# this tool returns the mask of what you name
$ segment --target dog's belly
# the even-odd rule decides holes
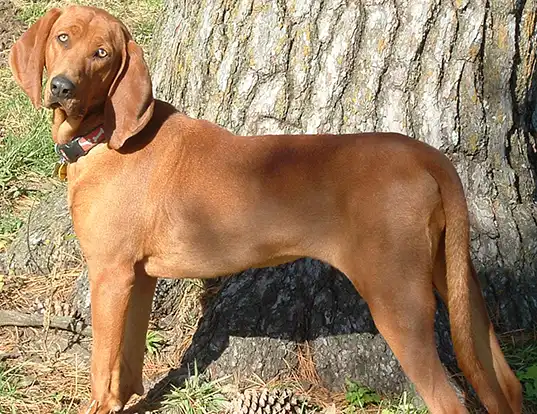
[[[144,268],[148,275],[155,277],[178,279],[179,278],[201,278],[205,279],[228,275],[240,272],[249,268],[259,268],[275,266],[294,261],[304,256],[298,256],[288,255],[268,258],[257,263],[251,260],[236,261],[235,263],[230,262],[229,257],[225,258],[221,257],[210,260],[191,261],[190,263],[182,259],[184,255],[178,255],[168,254],[161,256],[153,256],[149,257],[144,260]]]
[[[176,226],[171,225],[171,220],[165,220],[157,232],[160,236],[158,241],[144,259],[146,273],[152,276],[170,278],[209,278],[236,273],[249,268],[258,268],[278,265],[306,256],[314,257],[329,261],[331,260],[324,252],[327,247],[339,244],[336,239],[342,236],[340,223],[341,216],[330,213],[331,219],[321,219],[318,213],[314,218],[298,208],[295,213],[258,209],[252,209],[238,214],[225,213],[213,220],[188,220],[189,225],[177,225],[180,219],[175,220]],[[214,216],[218,215],[215,209]]]
[[[345,202],[337,203],[330,191],[322,192],[311,189],[290,196],[283,191],[250,191],[244,180],[233,189],[230,180],[220,187],[234,192],[218,199],[183,195],[181,202],[165,202],[156,213],[153,230],[156,235],[147,245],[149,249],[144,256],[145,270],[150,276],[173,278],[207,278],[234,273],[253,267],[259,268],[278,265],[306,256],[331,261],[325,250],[329,246],[343,245],[342,238],[348,225],[347,215],[342,211]]]

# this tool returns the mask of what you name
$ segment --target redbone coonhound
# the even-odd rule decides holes
[[[419,141],[395,133],[370,133],[347,135],[237,136],[214,124],[186,117],[169,105],[153,98],[150,76],[140,48],[120,21],[101,9],[73,6],[62,10],[52,9],[28,29],[12,48],[9,62],[16,80],[37,108],[41,105],[42,74],[45,67],[49,76],[44,91],[44,106],[53,110],[52,135],[60,154],[68,161],[68,198],[75,229],[90,272],[94,347],[91,368],[92,400],[83,413],[120,412],[133,394],[143,394],[142,377],[144,342],[156,278],[206,278],[234,273],[250,267],[272,266],[307,256],[326,261],[345,273],[369,305],[376,325],[432,413],[466,413],[443,369],[436,350],[433,326],[436,288],[448,306],[458,364],[491,414],[521,413],[521,386],[504,359],[489,318],[469,254],[469,220],[463,187],[452,164],[441,152]]]

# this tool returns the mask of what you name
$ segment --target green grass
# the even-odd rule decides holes
[[[47,1],[19,1],[15,0],[14,4],[20,8],[18,16],[24,23],[28,25],[33,23],[49,9],[55,7],[62,7],[72,4],[77,4],[93,6],[102,8],[106,10],[123,21],[131,31],[136,41],[143,46],[147,46],[150,42],[156,20],[156,16],[161,6],[161,0],[138,0],[132,1],[110,0],[89,0],[69,1],[65,0]]]
[[[346,414],[370,413],[375,412],[381,414],[424,414],[428,412],[426,408],[419,408],[414,405],[406,391],[398,398],[394,399],[384,399],[374,391],[355,382],[351,381],[347,381],[347,389],[345,394],[345,398],[348,405],[344,412]]]
[[[19,19],[26,24],[29,25],[33,23],[40,17],[52,6],[53,8],[52,3],[46,2],[36,2],[15,2],[15,4],[21,8],[18,14]]]
[[[7,208],[5,213],[0,212],[1,219],[0,222],[0,248],[7,246],[12,239],[14,234],[22,227],[23,221],[18,217],[11,212]]]
[[[22,398],[22,396],[19,391],[17,385],[20,379],[20,377],[16,369],[12,368],[8,369],[3,363],[0,367],[0,412],[6,414],[11,412],[15,413],[16,407],[18,403]]]
[[[4,67],[0,69],[0,118],[1,122],[0,147],[0,249],[4,248],[11,240],[22,224],[22,217],[16,214],[13,207],[22,196],[27,196],[30,192],[25,182],[30,174],[39,177],[51,176],[57,158],[54,153],[50,130],[50,114],[43,109],[36,111],[27,97],[18,87],[13,79],[10,70]]]
[[[214,414],[222,412],[225,408],[228,401],[221,392],[220,383],[228,378],[224,378],[210,381],[204,375],[199,373],[195,363],[194,370],[194,374],[187,378],[182,388],[174,388],[165,398],[163,402],[164,407],[178,414]]]
[[[410,400],[407,393],[405,391],[402,396],[397,400],[386,401],[382,401],[379,407],[379,414],[425,414],[429,411],[425,408],[419,408],[414,405]]]
[[[537,406],[537,343],[533,341],[529,341],[521,345],[507,345],[503,348],[508,362],[521,382],[524,390],[524,400],[536,406]]]
[[[346,401],[348,402],[350,407],[363,408],[369,405],[374,404],[379,404],[381,400],[380,396],[375,392],[366,387],[364,387],[355,382],[351,381],[347,381]]]
[[[50,175],[56,158],[53,149],[50,130],[50,114],[45,109],[35,110],[26,96],[16,85],[8,69],[1,69],[0,74],[0,81],[3,86],[0,92],[0,117],[4,131],[4,135],[0,145],[0,189],[7,191],[8,186],[30,172],[36,173],[40,175]]]
[[[165,345],[165,340],[163,336],[156,331],[148,330],[146,334],[146,350],[150,355],[154,355],[160,352],[161,348]]]

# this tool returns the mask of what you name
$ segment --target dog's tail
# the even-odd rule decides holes
[[[473,386],[482,402],[490,413],[508,414],[518,411],[505,399],[508,394],[513,406],[517,405],[517,380],[507,364],[498,344],[485,304],[470,256],[470,234],[468,210],[463,188],[459,176],[450,161],[443,154],[441,163],[436,157],[435,165],[429,165],[429,170],[439,185],[445,217],[445,251],[447,292],[442,292],[447,301],[453,343],[458,364]]]

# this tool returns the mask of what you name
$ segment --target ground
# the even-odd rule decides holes
[[[47,276],[35,274],[13,276],[2,270],[3,253],[37,201],[50,190],[62,185],[53,175],[55,161],[49,129],[49,114],[44,110],[35,111],[14,82],[7,65],[7,53],[12,43],[26,27],[51,7],[64,4],[60,1],[52,2],[41,0],[0,1],[0,153],[0,310],[14,310],[27,313],[44,312],[46,326],[50,320],[50,315],[62,312],[56,304],[66,303],[81,268],[57,271]],[[88,368],[90,340],[83,336],[77,336],[46,327],[42,328],[0,327],[0,413],[75,413],[80,402],[89,397]],[[178,412],[195,413],[222,411],[217,401],[231,399],[230,395],[237,390],[232,381],[223,386],[221,382],[213,382],[195,374],[185,387],[171,394],[168,399]],[[89,3],[104,7],[125,21],[147,52],[159,7],[159,0],[138,0],[131,2],[108,0],[90,0]],[[503,339],[513,366],[524,381],[528,403],[537,399],[537,347],[530,333],[506,335]],[[327,409],[327,413],[336,412],[336,406],[349,412],[358,411],[361,406],[378,399],[373,393],[357,385],[350,385],[347,394],[329,395],[320,387],[309,393],[310,400]],[[147,356],[144,375],[149,382],[177,364],[180,354],[166,352],[166,348],[161,346],[164,335],[152,330],[147,340]],[[383,413],[398,412],[417,413],[406,401],[406,395],[395,401],[373,406],[369,411]],[[252,379],[250,388],[254,389],[286,386],[292,388],[299,394],[305,394],[300,382],[289,379],[287,383],[260,384]],[[314,383],[316,375],[309,365],[305,364],[302,374]],[[195,322],[189,329],[194,332]]]

